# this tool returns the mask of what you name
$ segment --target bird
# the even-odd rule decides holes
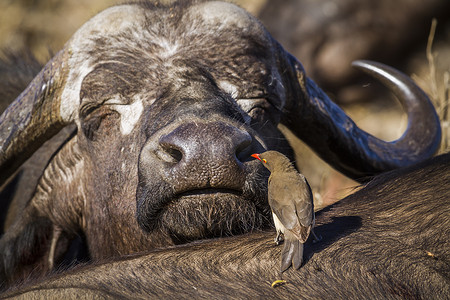
[[[278,245],[282,239],[281,236],[284,236],[284,246],[281,255],[281,265],[280,270],[282,274],[285,271],[292,265],[296,270],[301,267],[303,260],[303,245],[307,240],[311,232],[318,241],[313,229],[315,220],[313,197],[311,189],[304,175],[300,174],[286,156],[279,152],[275,151],[267,151],[260,154],[256,153],[251,156],[261,161],[266,168],[271,172],[268,181],[268,200],[272,213],[277,234],[275,241]]]

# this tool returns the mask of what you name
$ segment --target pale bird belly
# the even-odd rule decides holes
[[[273,213],[272,212],[275,227],[277,231],[281,231],[284,235],[286,229],[282,223],[280,221],[277,216]]]

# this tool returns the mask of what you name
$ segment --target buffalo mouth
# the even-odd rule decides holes
[[[202,239],[222,237],[247,233],[253,230],[267,228],[271,223],[270,210],[267,203],[267,196],[254,194],[247,191],[230,188],[198,188],[175,193],[169,198],[153,200],[149,197],[143,202],[148,204],[138,207],[138,222],[147,232],[162,232],[171,237],[173,243],[179,244]]]
[[[196,189],[193,189],[180,192],[175,194],[172,199],[168,199],[166,203],[161,206],[159,215],[163,215],[164,211],[170,210],[174,207],[181,205],[186,209],[192,208],[194,209],[198,209],[198,207],[194,207],[184,206],[189,204],[190,201],[192,205],[197,206],[204,201],[212,201],[220,199],[226,199],[226,201],[235,201],[243,196],[243,191],[230,188],[200,188]]]
[[[242,190],[231,189],[227,188],[203,188],[201,189],[195,189],[182,192],[175,195],[176,199],[178,200],[187,197],[187,198],[192,197],[210,197],[216,195],[225,194],[229,194],[233,195],[242,196],[243,192]]]
[[[245,197],[242,192],[234,190],[222,189],[204,189],[200,190],[187,191],[179,194],[177,198],[162,210],[159,221],[162,226],[161,228],[166,228],[174,243],[183,243],[195,240],[207,238],[212,238],[235,235],[249,232],[257,228],[262,229],[266,218],[254,201]]]

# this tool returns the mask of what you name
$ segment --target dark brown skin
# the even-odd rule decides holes
[[[363,131],[309,79],[299,61],[283,49],[255,18],[237,6],[217,1],[181,1],[169,7],[158,2],[147,1],[111,8],[99,14],[82,26],[0,117],[0,183],[16,171],[17,167],[49,138],[66,125],[75,125],[76,131],[54,154],[42,172],[31,199],[22,199],[23,208],[0,240],[0,284],[29,277],[30,270],[39,270],[41,275],[59,266],[73,238],[84,235],[91,259],[101,260],[199,240],[238,235],[271,227],[271,214],[267,199],[266,182],[268,174],[259,162],[250,159],[250,154],[268,149],[277,149],[289,157],[293,153],[278,127],[282,123],[308,143],[333,166],[355,178],[359,178],[417,162],[431,156],[437,148],[440,137],[439,121],[428,99],[407,76],[384,65],[371,62],[359,62],[359,67],[374,75],[381,72],[382,82],[403,100],[410,123],[405,133],[398,141],[384,142]]]
[[[100,296],[116,298],[185,298],[220,298],[243,299],[247,298],[326,299],[447,299],[450,294],[450,243],[448,236],[450,229],[450,153],[410,168],[387,173],[377,177],[359,191],[317,214],[316,231],[324,239],[319,243],[306,242],[304,266],[298,270],[290,269],[280,277],[277,270],[281,248],[273,243],[273,232],[260,232],[228,238],[194,243],[80,268],[38,283],[30,284],[2,295],[2,297],[14,297],[21,296],[26,299]],[[287,284],[273,289],[270,284],[277,279],[285,279]]]

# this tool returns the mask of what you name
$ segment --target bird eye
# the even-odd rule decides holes
[[[267,163],[267,160],[266,159],[262,159],[263,162],[266,163]]]

